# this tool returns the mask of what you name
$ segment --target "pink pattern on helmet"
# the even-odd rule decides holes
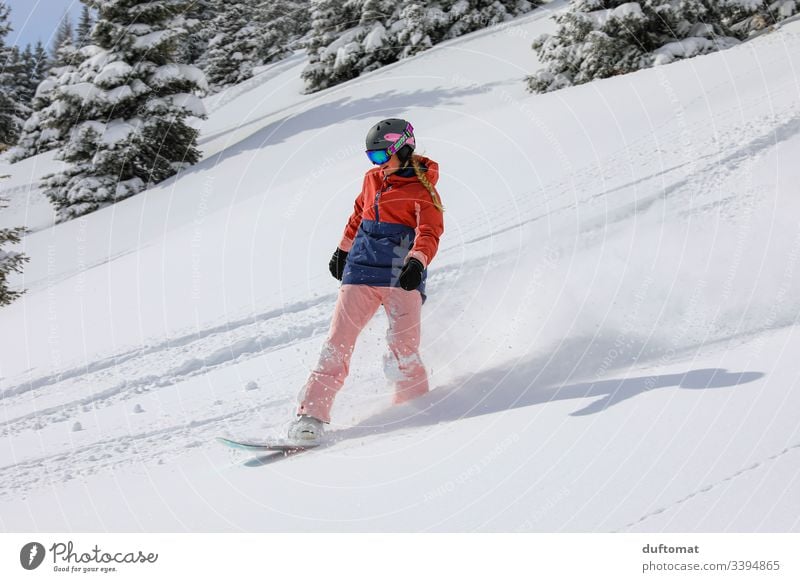
[[[403,135],[403,133],[388,133],[383,135],[383,138],[391,142],[395,142],[400,139]],[[415,146],[415,141],[414,137],[409,137],[406,143],[411,144],[409,145]]]

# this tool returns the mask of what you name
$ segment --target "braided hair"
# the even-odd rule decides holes
[[[399,159],[403,167],[408,166],[409,160],[416,176],[430,194],[434,205],[440,212],[444,212],[444,208],[439,197],[438,192],[428,179],[420,164],[421,156],[413,154],[413,150],[409,145],[404,145],[397,153]]]

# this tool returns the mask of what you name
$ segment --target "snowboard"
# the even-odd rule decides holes
[[[230,448],[252,452],[280,452],[285,454],[298,452],[311,449],[320,445],[318,444],[304,444],[288,441],[276,440],[272,442],[262,442],[262,443],[234,440],[223,437],[217,437],[218,442]]]

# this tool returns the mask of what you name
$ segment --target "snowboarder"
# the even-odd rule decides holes
[[[416,145],[412,125],[404,119],[391,118],[380,121],[369,130],[366,137],[366,154],[375,167],[366,172],[362,186],[340,242],[329,263],[330,273],[341,282],[329,333],[316,366],[299,395],[298,417],[288,430],[290,440],[311,444],[320,441],[336,395],[348,375],[350,360],[358,335],[380,306],[384,306],[389,322],[387,337],[390,352],[383,357],[387,378],[395,384],[394,403],[401,403],[424,394],[429,390],[427,374],[419,355],[421,306],[424,302],[427,267],[435,256],[443,229],[443,207],[435,186],[439,175],[437,162],[413,153]]]

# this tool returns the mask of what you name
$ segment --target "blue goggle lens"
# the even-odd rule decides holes
[[[369,159],[372,163],[377,165],[386,163],[391,158],[390,154],[385,150],[366,150],[366,153]]]

